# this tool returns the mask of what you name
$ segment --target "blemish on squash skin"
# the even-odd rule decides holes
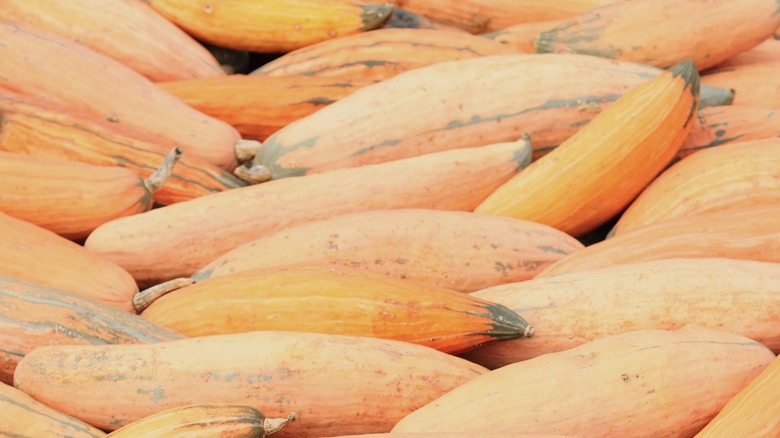
[[[140,388],[135,391],[139,394],[151,395],[150,401],[157,403],[167,398],[165,394],[164,389],[161,385],[152,390],[148,390]]]
[[[497,261],[495,264],[495,269],[496,271],[501,273],[503,277],[507,277],[509,275],[509,271],[514,270],[513,266],[509,263],[505,264],[501,262]]]

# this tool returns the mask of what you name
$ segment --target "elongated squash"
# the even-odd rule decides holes
[[[168,409],[135,421],[106,435],[112,438],[133,438],[137,437],[156,438],[166,438],[174,436],[204,436],[264,438],[277,432],[295,419],[294,413],[285,419],[279,418],[267,418],[257,409],[251,406],[235,404],[199,404]]]
[[[734,259],[754,260],[780,263],[780,220],[780,205],[740,209],[735,211],[707,213],[657,222],[593,244],[575,253],[569,254],[544,268],[535,278],[547,277],[563,273],[586,270],[622,264],[669,258],[724,257]]]
[[[219,64],[209,51],[172,23],[154,11],[149,5],[137,0],[79,0],[62,2],[15,0],[3,0],[3,6],[0,10],[0,20],[14,22],[62,36],[66,39],[85,45],[112,58],[137,71],[153,81],[165,81],[217,76],[224,74]]]
[[[77,419],[62,413],[35,400],[16,388],[0,382],[0,435],[11,437],[39,437],[44,436],[54,438],[97,438],[105,436],[104,432]]]
[[[296,332],[257,331],[245,333],[209,336],[146,345],[54,346],[38,348],[23,358],[17,367],[14,378],[15,386],[40,401],[101,428],[112,430],[161,410],[192,404],[211,403],[238,403],[253,406],[269,417],[285,417],[291,412],[296,412],[295,435],[301,438],[364,433],[388,432],[399,419],[421,406],[486,372],[484,368],[457,357],[422,346],[384,339]],[[77,390],[80,396],[72,397]]]
[[[165,144],[148,138],[146,133],[115,123],[109,122],[88,113],[81,112],[43,100],[0,90],[0,150],[38,156],[79,161],[93,165],[126,167],[135,171],[144,178],[150,177],[163,161],[165,155],[176,145],[172,142]],[[226,171],[194,155],[186,154],[180,156],[167,182],[152,194],[155,201],[164,205],[191,199],[212,193],[242,186],[246,184]]]
[[[499,29],[512,25],[525,22],[532,22],[556,19],[572,16],[596,7],[613,2],[617,0],[559,0],[554,2],[541,0],[466,0],[455,2],[450,2],[446,0],[394,0],[393,3],[401,7],[429,18],[436,21],[463,29],[473,33],[481,33]]]
[[[715,66],[717,70],[736,67],[748,64],[752,64],[775,63],[780,62],[780,34],[776,31],[773,35],[754,47],[738,54]]]
[[[411,208],[470,211],[499,186],[530,162],[531,147],[527,139],[516,142],[442,152],[376,165],[345,169],[299,178],[288,178],[263,184],[235,189],[106,223],[91,234],[85,243],[87,249],[124,267],[145,287],[174,278],[188,276],[219,256],[243,244],[288,227],[315,220],[363,211]]]
[[[154,174],[145,180],[133,170],[118,167],[96,166],[78,162],[16,153],[0,152],[0,173],[3,177],[0,181],[0,211],[50,230],[71,240],[81,240],[87,237],[96,227],[113,219],[140,213],[151,209],[153,203],[152,194],[168,181],[171,169],[182,152],[175,148]]]
[[[291,123],[331,104],[369,84],[367,80],[305,76],[301,75],[286,77],[232,75],[228,76],[162,83],[157,85],[178,97],[191,106],[204,113],[228,123],[239,131],[243,138],[264,141],[272,134]]]
[[[528,54],[537,53],[534,43],[540,33],[556,28],[567,22],[565,18],[554,20],[536,21],[517,24],[491,32],[481,34],[481,36],[496,41],[519,53],[526,53]]]
[[[181,335],[141,317],[85,297],[9,277],[0,276],[0,305],[3,309],[3,318],[0,322],[0,364],[0,381],[12,384],[14,370],[19,360],[35,348],[47,345],[145,343],[182,339]]]
[[[616,236],[655,222],[709,212],[734,211],[750,207],[777,205],[780,201],[780,138],[766,139],[732,143],[701,151],[689,156],[673,165],[656,178],[631,204],[621,216],[609,235]]]
[[[633,0],[619,2],[588,11],[551,30],[541,33],[534,42],[538,53],[581,53],[647,64],[662,68],[670,67],[688,59],[692,60],[698,69],[704,70],[757,45],[770,36],[780,24],[776,0],[745,0],[741,1],[723,0]]]
[[[8,22],[0,22],[0,56],[4,61],[0,66],[0,87],[22,94],[34,96],[90,113],[111,122],[118,122],[144,130],[164,144],[174,143],[186,153],[198,156],[224,169],[231,170],[237,166],[236,145],[240,139],[239,133],[231,126],[191,108],[179,99],[162,90],[145,77],[117,61],[78,43],[30,27]]]
[[[737,436],[766,437],[777,436],[780,432],[780,401],[777,390],[780,383],[780,359],[776,359],[753,380],[730,400],[721,410],[700,432],[696,434],[694,438],[727,438]]]
[[[277,330],[350,335],[392,339],[424,345],[448,353],[461,353],[487,342],[533,336],[533,329],[520,316],[500,306],[448,289],[418,285],[414,283],[352,268],[338,267],[297,266],[283,269],[258,269],[196,283],[169,293],[157,299],[141,314],[144,318],[188,336],[198,336],[264,330]]]
[[[251,73],[272,76],[294,75],[323,76],[335,78],[361,79],[373,81],[381,81],[404,71],[444,61],[473,58],[479,56],[508,54],[514,51],[493,41],[466,33],[457,33],[425,29],[380,29],[325,41],[290,52],[263,65]]]
[[[636,87],[618,99],[615,103],[554,150],[538,160],[499,188],[474,210],[478,213],[503,215],[547,224],[574,236],[579,236],[593,230],[620,212],[667,166],[679,149],[693,124],[697,108],[699,87],[698,74],[691,62],[687,61]]]
[[[780,61],[745,64],[732,67],[727,67],[715,69],[702,76],[702,82],[712,86],[733,88],[735,91],[734,105],[742,105],[775,108],[780,107],[780,79],[777,74],[780,67]]]
[[[437,431],[480,432],[486,435],[496,432],[563,434],[605,437],[689,437],[701,429],[723,406],[727,401],[747,385],[776,357],[762,344],[735,334],[698,328],[687,328],[678,331],[638,330],[601,338],[568,350],[509,365],[477,377],[407,416],[395,425],[393,432],[414,432]]]
[[[330,1],[326,0],[219,0],[215,1],[197,0],[150,0],[151,6],[161,14],[198,39],[215,45],[238,50],[276,53],[289,51],[324,40],[378,28],[392,15],[393,7],[388,4],[368,4],[359,0]]]
[[[408,71],[376,84],[367,86],[317,112],[290,124],[267,139],[251,165],[267,167],[273,178],[307,175],[334,169],[388,161],[441,150],[475,146],[514,139],[526,131],[534,141],[535,157],[564,141],[630,89],[659,74],[655,68],[582,55],[519,55],[487,56],[439,63]]]
[[[488,288],[473,294],[486,300],[501,303],[517,312],[521,312],[535,328],[537,336],[520,342],[510,341],[492,346],[487,345],[466,354],[470,360],[492,368],[526,360],[545,354],[566,350],[599,338],[632,330],[655,329],[676,329],[689,325],[732,332],[755,340],[780,353],[780,331],[774,322],[778,315],[777,307],[780,302],[780,263],[710,257],[712,258],[663,259],[596,268]]]
[[[115,264],[86,250],[81,246],[50,231],[0,212],[0,275],[19,279],[70,292],[102,302],[127,311],[134,311],[131,302],[133,295],[138,292],[138,287],[130,274]]]
[[[419,284],[469,292],[497,284],[526,280],[533,277],[549,264],[583,248],[579,241],[551,227],[532,222],[503,217],[456,211],[443,211],[428,209],[396,209],[367,211],[310,222],[285,229],[245,244],[217,258],[201,268],[193,277],[196,281],[223,276],[252,269],[302,265],[347,266],[411,281]]]
[[[692,128],[673,161],[677,161],[695,152],[728,143],[761,139],[773,137],[780,137],[780,111],[773,108],[765,108],[740,105],[703,108],[699,113],[699,118]]]

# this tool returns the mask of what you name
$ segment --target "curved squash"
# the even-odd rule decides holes
[[[208,50],[168,20],[158,14],[144,2],[135,0],[76,0],[61,2],[49,2],[18,0],[4,0],[0,13],[0,20],[19,23],[61,36],[66,39],[82,44],[115,59],[128,67],[137,71],[154,82],[219,76],[224,74],[219,64]]]
[[[0,347],[0,381],[11,384],[17,363],[25,355],[36,348],[47,345],[144,343],[182,339],[181,335],[140,317],[85,297],[9,277],[0,276],[0,306],[5,310],[0,325],[0,339],[4,339]]]
[[[698,152],[674,164],[655,179],[631,204],[622,215],[609,235],[615,236],[659,221],[717,211],[735,211],[745,208],[780,204],[780,138],[767,139],[733,143]]]
[[[475,378],[400,420],[393,429],[393,433],[437,431],[481,432],[485,437],[494,432],[566,434],[609,438],[626,437],[688,437],[700,430],[726,403],[771,363],[776,356],[762,344],[731,333],[695,328],[674,331],[652,330],[631,331],[602,338],[562,352],[549,354],[494,370]]]
[[[138,437],[153,438],[165,438],[177,436],[230,437],[265,438],[277,432],[295,419],[294,413],[286,419],[273,419],[267,418],[257,409],[251,406],[235,404],[199,404],[168,409],[135,421],[116,430],[106,436],[113,438],[134,438]]]
[[[231,126],[191,108],[179,99],[162,90],[145,77],[115,60],[82,45],[28,26],[0,21],[0,56],[4,61],[0,66],[0,87],[18,93],[37,97],[92,114],[110,122],[119,122],[152,134],[151,139],[167,144],[174,143],[186,153],[198,156],[226,170],[232,170],[237,166],[236,145],[240,139],[239,133]]]
[[[130,274],[115,264],[52,232],[35,225],[0,212],[0,275],[11,277],[84,296],[127,311],[134,311],[131,302],[132,298],[138,291],[138,287]]]
[[[326,0],[221,0],[217,1],[197,0],[149,0],[150,5],[161,14],[195,37],[211,44],[232,49],[273,53],[286,52],[321,41],[380,27],[392,15],[393,7],[387,3],[374,5],[357,0],[330,1]]]
[[[580,236],[593,230],[619,213],[668,165],[684,141],[694,122],[699,96],[699,77],[694,65],[689,61],[678,65],[632,89],[554,150],[536,161],[499,188],[474,210],[478,213],[501,215],[539,222],[559,229],[574,236]]]
[[[539,53],[580,53],[647,64],[666,69],[690,58],[699,70],[705,70],[757,45],[770,36],[780,25],[780,16],[776,0],[746,0],[742,1],[722,0],[633,0],[622,1],[586,12],[538,36],[535,45]]]
[[[234,403],[251,405],[272,417],[285,417],[292,411],[302,420],[295,424],[295,436],[304,438],[350,434],[388,432],[399,419],[421,406],[486,372],[484,368],[460,358],[425,347],[404,342],[373,338],[294,332],[256,331],[245,333],[209,336],[153,344],[90,346],[52,346],[38,348],[23,358],[15,371],[14,385],[38,400],[101,428],[112,430],[162,410],[196,403]],[[346,375],[350,384],[343,384]],[[109,376],[123,376],[115,380]]]
[[[88,164],[126,167],[135,171],[144,178],[151,176],[169,151],[176,145],[172,142],[162,142],[149,138],[149,134],[117,123],[109,122],[90,114],[44,100],[0,90],[0,150],[83,162]],[[245,185],[245,183],[224,170],[194,155],[184,153],[173,167],[169,181],[153,194],[155,202],[166,205]]]
[[[167,181],[170,175],[170,170],[182,152],[175,148],[166,158],[159,170],[145,180],[135,171],[119,167],[96,166],[78,162],[6,152],[0,152],[0,173],[3,177],[0,181],[0,211],[50,230],[72,240],[83,240],[98,226],[117,218],[137,214],[151,209],[153,204],[152,194]]]
[[[0,435],[12,437],[44,437],[97,438],[106,436],[104,432],[77,419],[62,413],[35,400],[23,392],[11,386],[0,383]]]
[[[377,82],[394,76],[401,72],[439,62],[491,55],[510,54],[513,50],[490,40],[469,34],[426,29],[406,29],[383,29],[346,36],[314,44],[288,53],[263,65],[251,75],[285,76],[323,76],[331,78],[356,79]]]
[[[224,276],[252,269],[303,265],[348,266],[433,287],[442,287],[463,292],[470,292],[497,284],[531,279],[549,264],[583,248],[582,244],[572,237],[551,227],[523,220],[464,212],[423,209],[370,210],[301,224],[246,243],[203,266],[192,278],[197,281]]]
[[[409,208],[470,211],[490,193],[530,162],[531,147],[527,139],[516,142],[442,152],[377,165],[338,170],[302,178],[287,178],[263,184],[230,190],[109,222],[96,229],[85,242],[85,248],[124,267],[145,287],[173,278],[189,276],[209,262],[238,246],[288,227],[315,220],[364,211]]]
[[[720,258],[670,258],[597,268],[489,288],[475,293],[477,297],[502,304],[522,314],[535,328],[535,337],[518,342],[513,340],[481,347],[466,354],[468,359],[492,368],[526,360],[546,354],[567,350],[602,337],[633,330],[656,329],[677,329],[688,325],[727,331],[758,341],[775,352],[780,352],[780,330],[775,323],[777,307],[780,303],[780,263]]]
[[[735,211],[709,213],[660,221],[590,245],[580,251],[568,255],[547,266],[535,278],[548,277],[559,274],[658,259],[674,258],[723,257],[734,259],[753,260],[780,263],[780,214],[780,205],[740,209]]]
[[[461,353],[487,342],[533,336],[533,329],[520,316],[500,306],[447,289],[421,285],[351,268],[297,266],[286,268],[259,269],[200,282],[169,293],[159,298],[143,311],[142,316],[155,323],[192,337],[259,330],[278,330],[349,335],[393,339],[427,346],[448,353]]]

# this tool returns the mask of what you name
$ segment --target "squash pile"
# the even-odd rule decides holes
[[[61,2],[0,0],[0,435],[19,437],[439,437],[775,437],[780,435],[780,118],[780,5],[777,0],[460,0],[76,0]]]

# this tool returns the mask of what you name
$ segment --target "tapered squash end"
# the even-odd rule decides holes
[[[692,93],[699,94],[700,88],[700,78],[696,66],[692,60],[688,59],[669,68],[674,77],[680,76],[684,79],[686,88],[690,87]]]
[[[502,305],[493,303],[482,306],[489,312],[490,318],[494,321],[490,330],[480,333],[494,338],[498,341],[507,340],[525,337],[530,339],[534,334],[534,328],[524,319],[514,311]]]
[[[279,431],[289,423],[295,422],[296,417],[296,413],[290,413],[287,418],[282,419],[278,418],[274,418],[270,419],[268,418],[264,419],[263,437],[267,437]]]
[[[389,4],[367,4],[361,5],[362,11],[361,18],[363,25],[361,29],[365,31],[375,29],[383,25],[392,15],[394,11],[394,6]]]

